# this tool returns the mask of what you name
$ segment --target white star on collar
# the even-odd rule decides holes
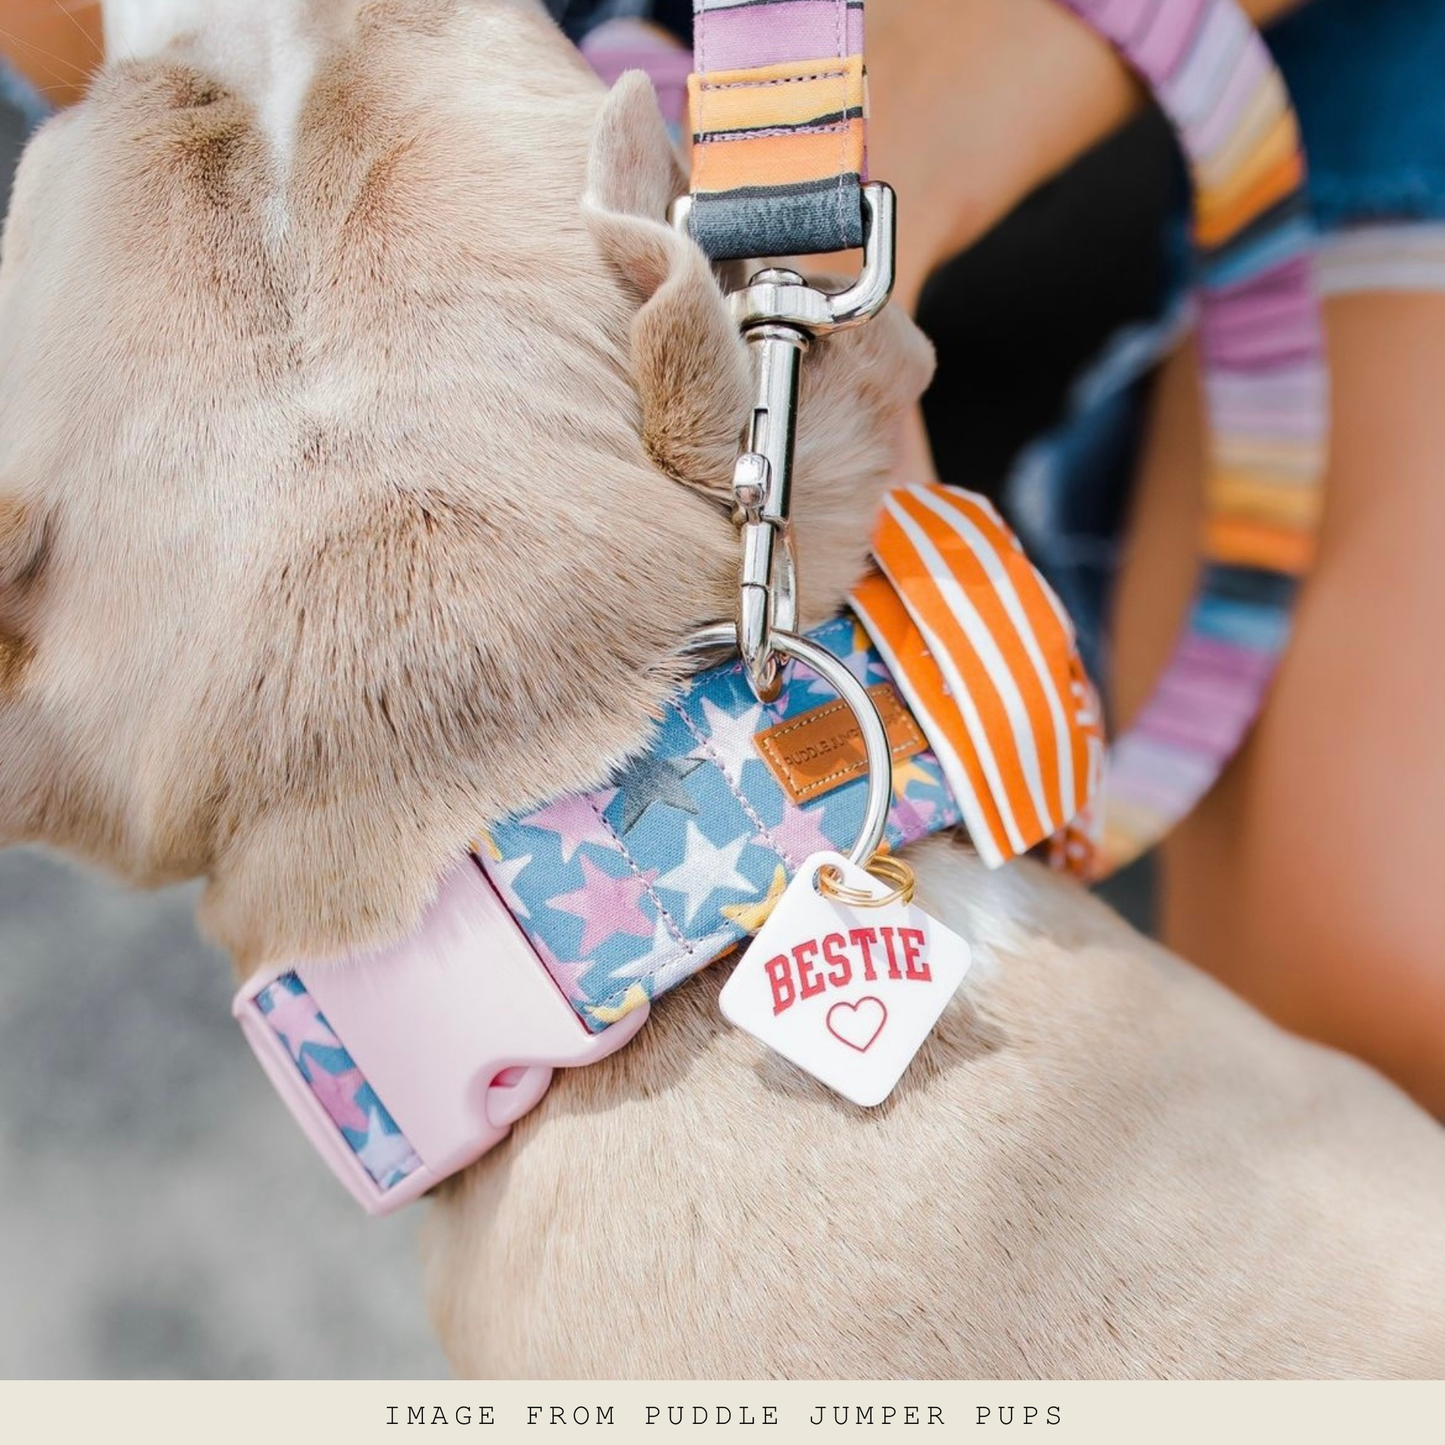
[[[680,893],[687,899],[681,926],[688,927],[706,902],[720,889],[751,896],[756,890],[754,885],[738,871],[737,865],[743,850],[753,841],[747,834],[722,846],[715,845],[692,820],[688,820],[683,861],[667,874],[657,879],[655,886]]]
[[[702,705],[709,743],[712,751],[721,762],[723,771],[735,783],[745,761],[758,756],[754,747],[754,739],[761,723],[763,710],[760,704],[754,704],[737,717],[726,709],[715,704],[708,698],[703,698]]]
[[[645,977],[656,972],[657,960],[683,948],[679,940],[676,922],[670,924],[667,918],[659,914],[651,942],[642,954],[632,962],[621,966],[609,973],[609,979],[628,980]]]
[[[367,1141],[356,1153],[357,1157],[374,1179],[385,1181],[397,1171],[403,1169],[417,1157],[403,1134],[387,1132],[377,1109],[373,1106],[369,1113]]]
[[[498,886],[509,909],[518,917],[530,919],[530,912],[515,890],[515,879],[532,861],[533,855],[529,854],[518,858],[497,860],[490,863],[488,871],[494,882]]]

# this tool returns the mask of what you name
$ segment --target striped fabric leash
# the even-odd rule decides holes
[[[690,234],[714,260],[826,253],[861,246],[864,232],[861,187],[865,172],[866,89],[862,56],[863,0],[694,0],[694,73],[688,84],[694,140]]]
[[[1099,784],[1102,748],[1098,702],[1077,658],[1072,629],[1052,593],[1023,557],[1011,533],[983,499],[935,485],[895,491],[873,546],[881,569],[851,601],[927,734],[982,857],[995,866],[1051,837],[1060,840],[1064,859],[1081,870],[1093,852],[1082,824]],[[862,0],[695,0],[695,73],[688,84],[693,126],[693,174],[688,226],[693,238],[716,260],[837,251],[863,241],[860,198],[866,164]]]
[[[1099,873],[1119,867],[1148,850],[1199,802],[1237,751],[1259,711],[1288,637],[1296,586],[1313,559],[1321,508],[1328,433],[1328,379],[1312,260],[1313,235],[1304,194],[1305,164],[1298,127],[1282,78],[1260,37],[1234,0],[1062,0],[1078,16],[1108,38],[1148,83],[1176,131],[1193,174],[1198,277],[1198,324],[1210,434],[1203,550],[1205,570],[1182,638],[1134,727],[1116,743],[1110,756]]]

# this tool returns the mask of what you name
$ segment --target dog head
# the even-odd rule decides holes
[[[0,840],[51,842],[144,883],[204,875],[203,921],[242,966],[370,944],[409,927],[444,869],[485,822],[568,790],[597,786],[647,739],[652,717],[683,672],[677,647],[695,627],[731,616],[738,558],[727,485],[752,386],[714,269],[663,218],[684,183],[646,82],[633,75],[606,94],[546,18],[527,4],[329,6],[306,34],[307,73],[257,82],[266,69],[194,34],[108,67],[83,103],[46,124],[24,156],[4,237],[0,314]],[[795,503],[808,622],[833,612],[860,571],[899,416],[928,380],[928,346],[902,316],[888,314],[860,332],[817,345],[806,366]]]

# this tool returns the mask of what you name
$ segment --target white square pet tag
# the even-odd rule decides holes
[[[818,853],[802,866],[719,993],[723,1015],[853,1102],[867,1107],[881,1103],[892,1091],[968,971],[971,956],[966,941],[915,906],[896,901],[874,907],[844,903],[821,893],[815,885],[819,869],[830,866],[842,875],[842,885],[881,898],[889,888],[836,853]]]

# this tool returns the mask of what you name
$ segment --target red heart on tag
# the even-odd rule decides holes
[[[887,1009],[880,999],[868,995],[854,1003],[841,1002],[832,1006],[826,1017],[826,1027],[832,1035],[848,1046],[860,1052],[866,1052],[877,1039],[887,1020]]]

